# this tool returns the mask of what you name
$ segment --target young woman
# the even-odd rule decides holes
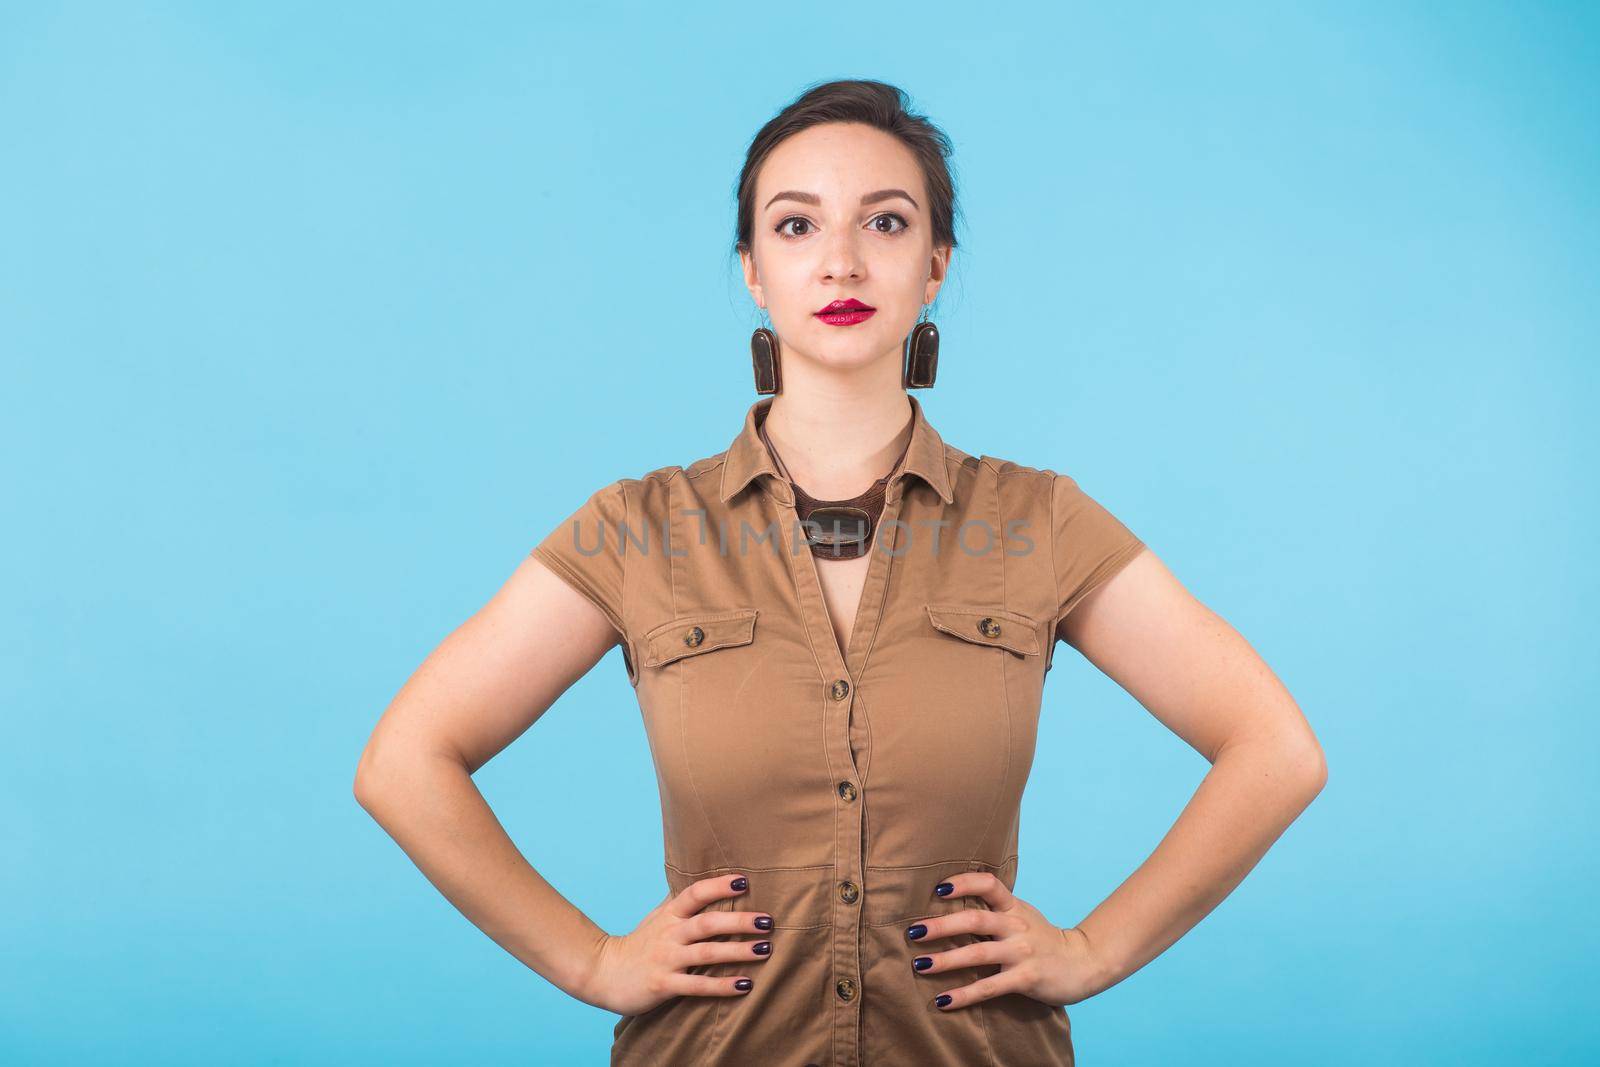
[[[943,441],[907,388],[933,384],[938,332],[924,319],[947,275],[956,241],[948,140],[884,83],[846,80],[813,87],[771,120],[752,140],[738,188],[737,245],[751,299],[771,320],[752,340],[758,398],[725,452],[606,484],[537,547],[493,599],[432,653],[384,714],[361,758],[357,798],[460,911],[521,961],[575,997],[617,1013],[613,1064],[1071,1064],[1074,1052],[1065,1008],[1115,984],[1163,951],[1224,899],[1324,785],[1321,748],[1295,702],[1243,638],[1193,597],[1137,537],[1063,473],[963,451]],[[631,933],[605,933],[547,883],[518,853],[469,777],[618,643],[644,718],[662,792],[668,894]],[[1033,756],[1042,688],[1057,641],[1069,643],[1214,764],[1153,854],[1090,914],[1060,926],[1015,893],[1019,805]]]

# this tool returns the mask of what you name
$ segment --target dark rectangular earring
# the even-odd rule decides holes
[[[765,327],[757,327],[752,334],[751,341],[752,361],[756,392],[763,395],[777,394],[781,385],[777,337],[773,332]]]
[[[903,373],[903,383],[906,388],[928,388],[933,386],[936,378],[939,338],[938,329],[932,321],[922,321],[914,326],[905,343],[905,357]]]

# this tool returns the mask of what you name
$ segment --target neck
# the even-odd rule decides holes
[[[813,498],[842,501],[865,492],[879,479],[887,475],[906,448],[912,432],[911,402],[902,389],[792,388],[786,380],[784,390],[772,399],[764,427],[793,480]]]

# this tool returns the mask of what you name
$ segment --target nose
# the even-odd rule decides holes
[[[845,226],[836,228],[825,236],[820,267],[822,280],[837,280],[841,279],[858,280],[863,276],[865,268],[857,233],[854,227]]]

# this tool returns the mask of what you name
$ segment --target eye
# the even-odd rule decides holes
[[[898,233],[909,227],[907,222],[901,215],[891,212],[886,212],[873,217],[869,224],[876,232],[885,233]],[[890,229],[884,229],[877,224],[886,220],[893,220],[899,223],[898,228]]]
[[[812,224],[802,216],[789,216],[779,222],[774,231],[781,237],[792,239],[805,235],[802,233],[785,232],[785,227],[792,223],[798,223],[804,226],[808,227]]]

